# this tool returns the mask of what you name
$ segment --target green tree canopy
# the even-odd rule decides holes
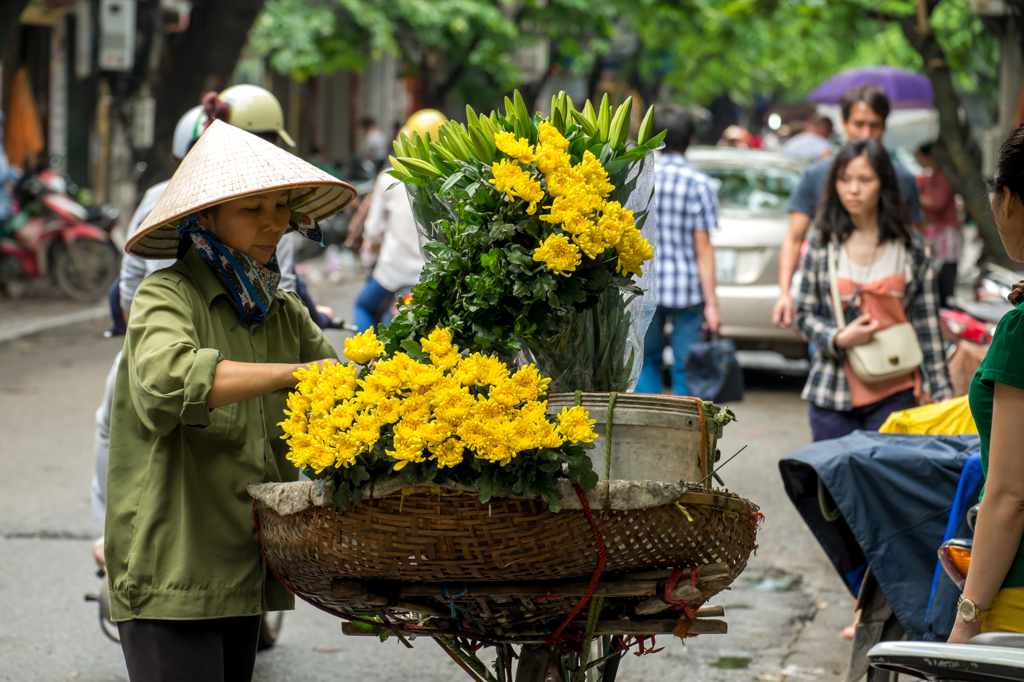
[[[252,48],[268,57],[273,69],[299,79],[343,69],[361,70],[387,53],[396,56],[410,73],[423,80],[425,105],[437,106],[453,91],[470,103],[493,108],[496,96],[524,84],[525,79],[514,57],[517,50],[549,40],[557,55],[572,60],[583,70],[592,56],[604,50],[613,30],[615,7],[611,0],[523,0],[513,3],[493,0],[269,0],[251,35]]]
[[[743,103],[760,93],[775,93],[791,100],[799,99],[830,76],[850,67],[884,64],[924,71],[921,54],[906,40],[899,25],[889,19],[915,15],[915,0],[685,0],[635,0],[628,16],[631,28],[638,33],[649,56],[643,66],[647,74],[663,69],[665,82],[688,100],[705,103],[724,93]],[[985,93],[997,91],[998,42],[971,13],[968,0],[946,0],[937,5],[929,21],[946,54],[958,90],[965,93]],[[666,50],[671,68],[664,68]]]

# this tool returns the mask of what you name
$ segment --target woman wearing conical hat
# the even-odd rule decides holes
[[[180,165],[159,203],[126,246],[126,252],[145,258],[178,258],[175,264],[144,279],[134,298],[114,396],[111,425],[106,526],[106,552],[112,619],[117,622],[131,680],[251,680],[262,611],[292,609],[293,598],[272,576],[261,556],[246,487],[248,483],[295,480],[298,470],[288,462],[280,426],[288,390],[297,384],[293,374],[300,365],[338,357],[295,294],[279,290],[275,247],[289,229],[319,242],[317,220],[337,212],[354,197],[354,189],[296,157],[238,128],[215,121]]]

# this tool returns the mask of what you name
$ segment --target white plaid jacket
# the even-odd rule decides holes
[[[845,369],[845,352],[835,347],[834,340],[837,333],[829,286],[827,244],[819,231],[811,237],[809,249],[801,265],[802,277],[799,296],[796,302],[796,327],[803,337],[815,347],[816,351],[802,396],[819,407],[840,411],[852,410],[850,392]],[[938,317],[938,298],[934,269],[925,251],[923,239],[915,232],[908,252],[912,265],[913,277],[904,300],[906,317],[914,327],[924,355],[922,378],[923,390],[936,402],[954,397],[946,363]]]

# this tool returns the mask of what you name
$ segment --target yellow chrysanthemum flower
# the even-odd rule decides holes
[[[509,383],[520,402],[530,402],[535,401],[540,397],[546,395],[551,379],[545,378],[533,364],[529,364],[519,370],[510,378]]]
[[[571,158],[569,154],[561,149],[549,145],[541,144],[538,148],[535,162],[539,171],[549,178],[554,174],[570,170],[571,166]]]
[[[621,274],[634,274],[642,278],[642,266],[644,262],[653,258],[653,248],[635,227],[628,227],[624,231],[620,240],[616,247],[619,259],[617,269]]]
[[[378,358],[384,351],[384,346],[377,338],[371,328],[362,333],[345,340],[345,346],[344,355],[356,363],[362,365],[366,364],[371,360]]]
[[[511,158],[520,163],[527,164],[531,163],[535,160],[534,149],[526,139],[515,137],[514,133],[508,132],[499,132],[494,135],[494,140],[497,148]]]
[[[581,405],[570,408],[563,408],[558,417],[558,431],[565,440],[576,443],[590,443],[597,437],[593,429],[597,421],[589,418],[589,414]]]
[[[603,241],[595,230],[590,230],[578,235],[574,235],[572,239],[574,243],[578,246],[581,252],[591,259],[596,259],[609,247]]]
[[[561,223],[562,230],[572,235],[580,235],[588,232],[595,228],[595,223],[583,215],[577,213],[568,217],[568,219]]]
[[[436,446],[432,446],[428,449],[432,452],[430,459],[436,459],[439,468],[453,467],[462,462],[463,458],[464,446],[459,440],[453,439],[449,439]]]
[[[584,152],[583,159],[575,168],[592,190],[602,198],[606,197],[616,188],[609,182],[607,172],[596,157],[589,150]]]
[[[521,199],[528,202],[527,214],[534,215],[537,209],[537,204],[544,199],[544,191],[539,182],[512,161],[504,160],[492,164],[492,171],[493,179],[487,182],[494,185],[496,189],[503,192],[512,200]]]
[[[438,326],[425,338],[420,340],[420,344],[425,353],[431,354],[444,355],[453,350],[452,341],[452,334],[449,329]]]
[[[537,262],[543,262],[547,268],[556,274],[568,277],[581,262],[580,249],[562,234],[552,234],[534,251],[533,260]]]
[[[542,121],[539,125],[539,142],[544,145],[563,150],[569,146],[569,141],[552,125],[546,121]]]

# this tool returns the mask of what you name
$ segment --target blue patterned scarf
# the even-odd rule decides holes
[[[220,276],[240,313],[239,321],[265,323],[266,315],[281,279],[276,251],[265,266],[255,259],[222,243],[213,232],[201,226],[198,222],[197,216],[193,215],[176,230],[183,237],[187,235],[202,257]],[[303,221],[304,223],[290,222],[291,227],[307,238],[322,244],[322,232],[316,223]]]

